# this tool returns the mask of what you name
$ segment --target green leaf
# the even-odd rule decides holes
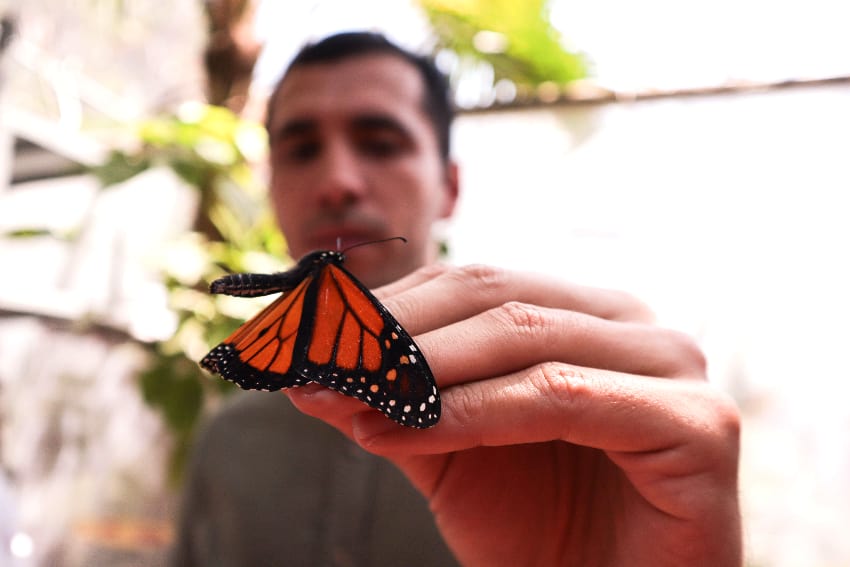
[[[91,168],[90,171],[98,180],[102,186],[107,187],[123,182],[147,169],[151,166],[150,159],[144,154],[131,155],[118,150],[113,150],[109,155],[105,163]]]
[[[440,40],[440,47],[450,49],[461,55],[488,62],[494,68],[495,80],[508,79],[519,85],[536,86],[546,82],[564,83],[587,77],[588,64],[583,55],[567,50],[559,32],[550,24],[548,0],[530,0],[519,2],[512,0],[419,0]]]

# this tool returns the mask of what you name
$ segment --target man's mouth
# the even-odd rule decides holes
[[[311,246],[315,249],[338,250],[344,250],[354,245],[383,238],[383,234],[376,230],[359,227],[341,225],[337,226],[330,226],[314,231],[311,236],[310,241]]]

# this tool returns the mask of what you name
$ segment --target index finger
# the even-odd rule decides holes
[[[509,302],[518,302],[579,312],[612,321],[652,322],[654,317],[650,309],[642,302],[628,293],[565,282],[537,274],[507,270],[483,265],[470,265],[457,268],[426,268],[379,290],[379,294],[384,304],[411,334],[415,335],[460,321]]]

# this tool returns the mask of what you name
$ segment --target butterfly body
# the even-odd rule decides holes
[[[211,283],[211,292],[246,297],[282,293],[280,297],[239,328],[201,360],[201,365],[246,389],[277,390],[314,382],[356,398],[375,408],[402,425],[421,428],[431,427],[439,420],[441,410],[439,392],[428,364],[414,341],[389,312],[344,266],[345,254],[335,251],[316,251],[302,258],[292,270],[275,274],[231,274]]]

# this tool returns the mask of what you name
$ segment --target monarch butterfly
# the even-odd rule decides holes
[[[246,389],[273,391],[314,382],[360,400],[402,425],[425,429],[436,424],[441,412],[440,396],[430,368],[415,342],[377,298],[344,267],[345,253],[349,248],[343,251],[317,251],[306,255],[289,271],[272,274],[231,274],[215,280],[210,287],[210,292],[245,297],[253,297],[281,292],[281,296],[241,326],[200,361],[201,366]]]

